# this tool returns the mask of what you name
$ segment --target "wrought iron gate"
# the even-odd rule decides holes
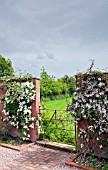
[[[61,142],[63,143],[76,145],[76,133],[77,129],[76,127],[75,118],[65,110],[58,110],[46,109],[42,109],[40,108],[41,117],[42,121],[40,137],[42,139],[47,139],[52,141]]]

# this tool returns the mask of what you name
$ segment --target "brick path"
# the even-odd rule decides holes
[[[32,146],[33,147],[27,149],[27,150],[22,152],[20,157],[17,158],[13,160],[10,164],[8,162],[7,165],[5,167],[1,167],[0,170],[46,170],[44,169],[49,170],[51,170],[58,165],[65,159],[69,156],[69,152],[62,151],[57,149],[56,150],[54,149],[44,147],[37,145],[36,145]],[[72,169],[74,169],[73,167]]]

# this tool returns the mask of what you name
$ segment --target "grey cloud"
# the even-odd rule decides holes
[[[52,54],[48,54],[48,59],[52,60],[56,60],[56,59]]]
[[[37,55],[36,59],[40,60],[44,60],[46,57],[43,53],[38,55]]]
[[[56,60],[56,59],[53,54],[47,52],[45,53],[41,53],[37,55],[36,59],[41,60]]]

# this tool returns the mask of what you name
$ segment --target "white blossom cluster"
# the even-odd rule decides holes
[[[14,127],[20,128],[21,126],[21,130],[22,138],[23,140],[28,139],[26,138],[30,136],[27,133],[29,129],[29,127],[32,128],[34,128],[34,123],[31,123],[30,125],[30,121],[33,122],[35,121],[35,118],[31,117],[31,105],[33,101],[35,98],[35,94],[36,90],[34,84],[32,82],[28,82],[28,81],[26,82],[13,82],[7,91],[3,99],[4,106],[4,110],[3,111],[7,117],[7,120],[11,119],[11,125]]]
[[[80,137],[82,134],[86,137],[87,143],[89,140],[89,138],[87,134],[89,132],[96,132],[96,130],[99,134],[106,133],[108,128],[108,89],[106,86],[106,81],[100,76],[101,77],[91,75],[87,75],[86,79],[79,83],[81,84],[77,86],[76,91],[74,95],[73,101],[71,105],[69,107],[70,112],[75,115],[77,122],[79,121],[86,120],[89,122],[92,122],[92,124],[90,124],[87,130],[88,131],[86,131],[82,129],[80,130],[79,135]],[[100,138],[97,138],[97,142],[98,140]],[[102,147],[102,145],[99,146]]]

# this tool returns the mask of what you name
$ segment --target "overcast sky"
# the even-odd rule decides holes
[[[75,74],[80,71],[86,71],[91,63],[91,59],[95,61],[95,65],[94,69],[98,68],[100,69],[106,70],[108,63],[108,0],[0,0],[0,54],[7,59],[8,57],[12,62],[15,70],[21,70],[31,74],[35,77],[40,77],[41,68],[44,66],[48,74],[53,75],[56,77],[62,77],[67,74],[67,75],[71,76]]]

